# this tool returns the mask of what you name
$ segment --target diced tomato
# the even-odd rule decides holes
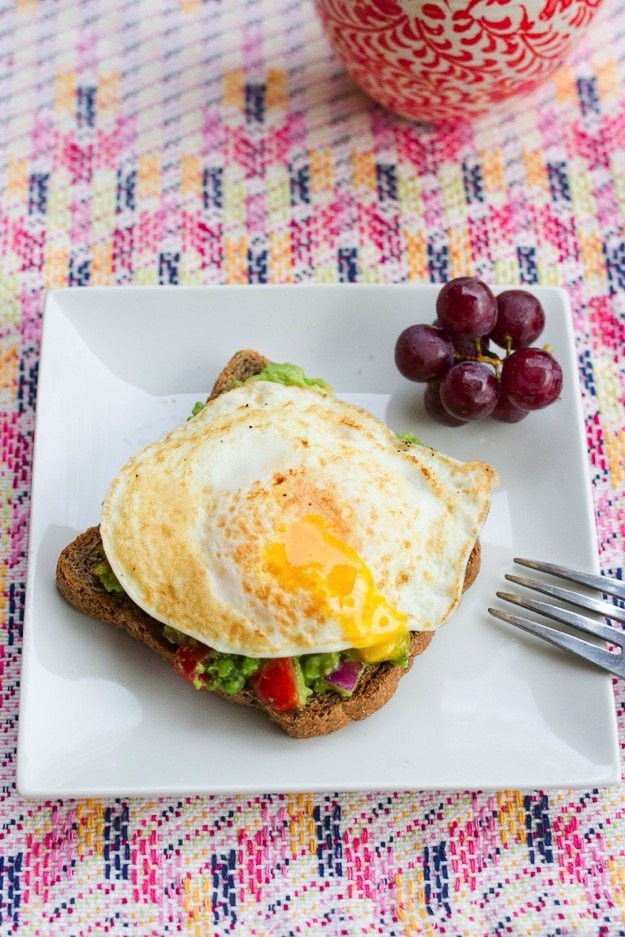
[[[210,653],[208,648],[200,644],[186,644],[180,646],[176,652],[173,664],[173,668],[176,673],[191,684],[197,689],[201,689],[206,683],[206,676],[203,671],[203,663]]]
[[[304,705],[306,698],[305,685],[299,662],[293,658],[278,658],[266,660],[250,679],[257,697],[261,703],[276,711],[285,712],[299,708]]]

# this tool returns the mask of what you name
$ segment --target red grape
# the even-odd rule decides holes
[[[454,427],[464,425],[466,421],[453,416],[446,410],[441,401],[440,396],[440,385],[437,381],[427,384],[424,394],[424,406],[426,411],[431,418],[437,422],[447,426]]]
[[[501,292],[497,298],[497,307],[498,311],[496,323],[490,334],[490,338],[498,345],[503,348],[507,348],[509,340],[511,350],[529,346],[539,337],[543,330],[545,323],[545,316],[543,308],[538,299],[528,292],[523,290],[514,289]]]
[[[396,342],[395,351],[395,362],[398,369],[403,376],[411,380],[419,382],[427,382],[443,376],[452,364],[454,359],[454,349],[451,341],[442,330],[434,326],[424,325],[412,325],[402,331]]]
[[[463,335],[475,338],[489,334],[495,325],[497,317],[497,303],[492,291],[484,282],[474,277],[460,277],[451,280],[442,287],[437,297],[436,308],[438,318],[442,326],[452,337]]]
[[[513,405],[525,410],[534,410],[543,408],[554,402],[561,392],[563,381],[562,369],[551,353],[543,349],[531,347],[518,349],[504,360],[501,376],[501,386],[503,392]]]
[[[502,422],[511,423],[516,423],[522,420],[528,415],[529,411],[520,409],[509,400],[503,392],[500,392],[499,398],[495,407],[489,416]]]
[[[482,362],[464,361],[453,366],[447,373],[440,386],[440,396],[442,404],[449,413],[457,418],[469,421],[482,419],[490,414],[496,405],[499,395],[499,384],[491,368]]]

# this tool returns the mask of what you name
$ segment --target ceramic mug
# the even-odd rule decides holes
[[[404,116],[430,122],[472,118],[508,98],[526,94],[561,66],[575,43],[582,38],[602,0],[314,0],[328,38],[352,77],[371,98]]]

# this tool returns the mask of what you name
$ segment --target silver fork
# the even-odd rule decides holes
[[[596,621],[562,607],[511,593],[498,591],[497,596],[504,600],[601,639],[617,646],[618,650],[613,651],[551,626],[493,608],[487,609],[493,616],[521,628],[573,653],[621,678],[625,678],[625,632],[600,621]],[[625,622],[625,609],[596,597],[529,578],[506,574],[506,579],[526,588],[600,614],[614,621]],[[601,593],[625,600],[625,582],[611,577],[596,575],[549,563],[514,557],[514,563],[563,579],[589,587]]]

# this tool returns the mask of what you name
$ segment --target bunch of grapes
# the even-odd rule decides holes
[[[548,349],[532,346],[544,329],[545,315],[540,302],[529,292],[518,289],[505,290],[496,297],[483,281],[474,277],[460,277],[447,282],[439,292],[436,304],[437,320],[431,325],[411,325],[400,334],[395,345],[395,362],[401,374],[410,380],[427,384],[424,396],[425,409],[434,420],[448,426],[457,426],[489,416],[506,423],[515,423],[525,418],[530,411],[546,407],[557,399],[562,389],[563,377],[560,365]],[[502,357],[491,349],[491,342],[505,350]]]

